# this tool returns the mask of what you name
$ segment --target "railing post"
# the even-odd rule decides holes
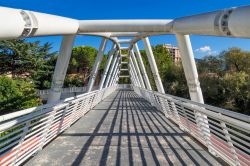
[[[228,131],[228,129],[225,123],[226,122],[221,121],[220,123],[221,125],[222,130],[223,128],[223,132],[226,138],[228,145],[229,146],[231,151],[233,154],[233,158],[236,166],[239,166],[240,164],[239,159],[237,155],[237,153],[233,144],[232,141],[231,137]],[[221,112],[220,115],[221,117]]]
[[[139,66],[141,70],[143,78],[145,82],[146,87],[148,90],[152,90],[152,89],[148,76],[146,72],[145,67],[143,63],[143,61],[141,57],[141,56],[137,43],[135,43],[134,46],[135,55],[136,55],[139,62]]]
[[[182,59],[182,63],[189,90],[190,97],[192,101],[198,102],[200,103],[204,103],[203,97],[198,78],[198,74],[194,58],[193,52],[189,35],[185,35],[177,33],[176,36],[180,51],[180,54]],[[210,132],[208,123],[207,116],[196,111],[194,111],[197,125],[200,131],[202,136],[204,136],[204,138],[210,151],[212,151],[210,148],[209,143],[210,145],[210,140],[206,133]],[[204,127],[202,124],[203,122],[205,125]]]
[[[119,59],[119,49],[115,54],[115,55],[111,64],[111,66],[108,72],[107,77],[104,84],[104,88],[107,88],[110,82],[111,77],[114,70],[114,68],[116,64]]]
[[[25,142],[25,138],[28,132],[29,132],[29,128],[30,126],[31,120],[30,120],[25,123],[25,127],[24,127],[22,135],[18,144],[18,148],[15,150],[17,151],[14,157],[14,159],[12,163],[14,165],[16,165],[16,163],[18,159],[19,155],[20,157],[20,152],[22,152],[21,149],[22,151],[22,147],[24,140]]]
[[[92,90],[94,83],[96,79],[96,76],[98,72],[98,70],[103,58],[103,54],[105,50],[108,39],[107,38],[103,38],[99,48],[97,56],[95,60],[95,61],[91,74],[88,84],[87,92],[90,92]]]
[[[155,60],[152,49],[150,43],[149,39],[146,37],[147,38],[143,38],[143,41],[146,53],[153,75],[157,88],[158,92],[163,93],[164,95],[165,91],[163,87],[162,83],[158,70]]]
[[[131,55],[131,58],[134,64],[135,69],[136,73],[137,74],[142,88],[145,88],[144,82],[139,68],[137,61],[134,54],[133,50],[130,51]]]
[[[101,90],[103,88],[104,82],[107,76],[108,71],[110,67],[111,62],[114,56],[116,49],[116,44],[113,44],[112,49],[109,53],[108,56],[108,60],[107,60],[105,68],[99,85],[99,90]]]
[[[50,130],[52,124],[57,110],[55,107],[56,106],[52,107],[52,110],[49,114],[49,118],[47,119],[47,123],[45,125],[46,127],[42,130],[44,130],[41,136],[41,143],[39,149],[39,150],[43,150],[42,149],[44,146],[47,140],[46,139]]]
[[[66,74],[72,51],[73,43],[74,43],[75,35],[70,35],[72,36],[64,36],[62,40],[59,56],[58,56],[54,72],[52,80],[51,88],[49,94],[48,99],[48,103],[52,103],[57,101],[60,100],[61,94],[61,92]]]

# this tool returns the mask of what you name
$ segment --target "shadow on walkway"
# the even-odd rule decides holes
[[[146,101],[132,91],[121,90],[114,93],[99,104],[70,128],[52,142],[42,151],[28,162],[27,165],[111,165],[199,165],[220,165],[216,159],[212,156],[199,144],[189,137],[190,136],[182,131],[174,124],[164,116],[164,114],[153,107]]]

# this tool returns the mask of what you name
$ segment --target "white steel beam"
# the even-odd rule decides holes
[[[131,76],[127,75],[121,75],[118,77],[123,78],[129,78]]]
[[[130,48],[128,47],[120,47],[121,50],[128,50]]]
[[[91,73],[87,88],[87,92],[90,92],[92,89],[96,79],[96,76],[98,72],[98,70],[103,58],[103,54],[105,50],[108,39],[107,38],[103,38],[100,45],[97,56],[95,60],[95,62],[92,70]]]
[[[117,78],[118,80],[120,72],[119,68],[118,68],[115,74],[115,76],[111,85],[112,86],[116,84],[117,82]]]
[[[107,81],[107,86],[108,88],[111,84],[114,78],[114,75],[118,67],[120,62],[118,61],[120,61],[120,57],[118,56],[113,68],[110,74],[110,78],[108,83]]]
[[[140,51],[136,42],[134,45],[135,56],[136,55],[139,62],[139,66],[141,70],[143,78],[145,82],[146,87],[148,90],[152,90],[152,88],[147,74],[145,68],[143,61],[141,57]]]
[[[171,29],[171,21],[173,20],[169,20],[165,19],[167,20],[84,20],[80,21],[80,26],[79,31],[82,32],[160,32],[164,31],[165,32],[169,32]]]
[[[131,66],[130,67],[130,71],[133,79],[136,86],[140,87],[139,81],[138,81],[134,72]]]
[[[134,65],[136,74],[138,75],[138,78],[140,82],[142,88],[145,88],[145,86],[141,73],[136,59],[134,54],[133,50],[130,51],[131,57],[131,59]]]
[[[120,39],[116,41],[120,44],[123,43],[129,43],[133,40],[131,39]]]
[[[173,27],[172,31],[175,33],[189,34],[210,35],[218,36],[241,37],[250,37],[250,23],[249,19],[250,15],[250,7],[249,5],[247,6],[238,7],[222,10],[206,13],[199,14],[191,16],[184,17],[176,19],[173,22]]]
[[[143,87],[142,86],[137,73],[136,72],[134,64],[130,56],[130,68],[134,76],[139,87]]]
[[[108,71],[110,67],[110,65],[116,51],[116,44],[113,44],[111,51],[109,52],[107,61],[105,67],[101,80],[99,85],[99,89],[100,91],[103,87],[105,80],[107,76]]]
[[[126,54],[121,55],[122,59],[124,57],[128,57],[128,55]]]
[[[130,65],[129,66],[129,73],[131,81],[133,85],[138,86],[135,80],[133,73],[132,73]]]
[[[114,73],[113,71],[112,76],[110,81],[109,86],[112,86],[114,81],[115,80],[120,67],[120,61],[121,60],[117,61],[117,63],[114,69]]]
[[[7,8],[5,7],[0,7],[0,22],[5,23],[0,26],[0,39],[6,39],[22,37],[44,36],[53,35],[69,35],[78,34],[95,33],[95,34],[104,32],[113,33],[109,36],[138,36],[138,33],[156,33],[155,35],[164,33],[167,34],[173,34],[178,33],[187,34],[210,35],[236,37],[243,37],[250,38],[250,23],[248,19],[250,16],[250,6],[238,7],[206,13],[180,18],[173,20],[96,20],[83,20],[81,21],[54,15],[47,14],[24,10]],[[140,36],[143,37],[148,36],[147,34]]]
[[[0,22],[2,23],[0,27],[0,39],[8,39],[22,37],[42,36],[55,35],[72,35],[77,34],[79,26],[79,21],[77,20],[67,18],[54,15],[47,14],[30,11],[25,10],[8,8],[4,7],[0,7]]]
[[[202,92],[200,87],[200,83],[198,78],[198,74],[195,62],[192,48],[189,36],[190,35],[176,34],[177,41],[179,46],[182,63],[189,90],[190,97],[192,101],[195,101],[200,103],[204,103]]]
[[[120,71],[128,71],[128,69],[122,68],[121,67]]]
[[[119,58],[119,51],[120,50],[116,51],[115,55],[112,61],[111,66],[108,72],[107,77],[104,84],[104,88],[107,88],[109,84],[110,80],[112,76],[112,73],[117,62]]]
[[[180,51],[180,54],[182,59],[182,63],[189,90],[190,97],[192,101],[198,102],[203,104],[204,102],[202,92],[200,87],[200,83],[198,78],[198,74],[195,62],[192,48],[190,40],[189,35],[179,34],[179,32],[176,36]],[[195,111],[195,116],[196,122],[201,135],[203,135],[207,144],[207,145],[211,144],[209,134],[210,132],[209,127],[208,120],[206,115]],[[211,146],[208,146],[208,150],[212,153],[216,153],[215,152]]]
[[[148,38],[146,37],[147,38],[143,38],[143,42],[145,49],[146,53],[153,75],[157,88],[158,92],[163,93],[165,93],[165,91],[163,87],[162,83],[158,70],[155,60],[151,46]]]
[[[48,99],[48,103],[52,103],[60,100],[61,94],[61,92],[66,74],[72,51],[73,44],[75,39],[75,35],[70,35],[72,36],[65,36],[63,37],[60,49],[55,68],[52,80],[51,88],[49,94]]]

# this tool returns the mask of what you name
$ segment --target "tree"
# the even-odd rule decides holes
[[[226,96],[228,96],[227,101],[228,102],[224,105],[230,109],[235,110],[242,113],[249,114],[250,114],[250,75],[244,72],[233,72],[231,73],[226,73],[223,78],[223,87],[225,87],[226,92]]]
[[[15,77],[30,78],[34,81],[36,88],[41,89],[48,88],[48,81],[46,81],[51,79],[51,75],[54,67],[48,63],[48,59],[56,54],[55,52],[50,52],[51,47],[51,43],[46,43],[41,45],[40,41],[30,42],[23,39],[18,39],[16,40],[8,40],[0,41],[0,74],[8,74],[15,78]]]
[[[4,76],[0,76],[0,114],[5,114],[11,112],[20,110],[40,105],[41,104],[41,100],[36,96],[36,92],[34,84],[30,83],[28,80],[20,79],[12,79],[8,77]]]
[[[243,51],[239,48],[230,48],[229,50],[222,52],[220,56],[225,60],[226,69],[232,71],[240,72],[242,71],[250,73],[250,52]]]
[[[171,67],[173,63],[170,55],[167,49],[162,46],[164,45],[157,45],[154,47],[153,45],[152,48],[154,56],[158,69],[160,76],[162,80],[165,80],[166,73]],[[156,85],[154,79],[153,74],[150,67],[145,50],[140,50],[142,57],[144,65],[150,81],[151,85],[154,90],[156,90]],[[168,90],[166,89],[168,88],[164,87],[165,90]]]
[[[166,94],[167,93],[177,96],[187,98],[189,98],[189,93],[186,80],[184,73],[184,72],[183,68],[181,64],[173,64],[168,67],[168,68],[165,72],[164,79],[161,81],[163,81],[163,85],[166,90]]]
[[[96,57],[97,55],[97,51],[94,47],[86,46],[77,46],[79,47],[74,47],[72,51],[72,55],[70,60],[68,72],[69,74],[72,73],[89,73],[89,72],[92,68]]]
[[[214,56],[208,55],[210,56],[206,56],[202,59],[199,59],[199,61],[197,61],[197,67],[198,71],[200,74],[205,73],[214,73],[221,74],[222,71],[223,73],[224,67],[223,62],[224,64],[223,58],[222,58],[218,56]]]
[[[217,56],[209,56],[202,59],[198,61],[198,65],[199,77],[201,83],[201,87],[203,92],[205,103],[221,107],[246,114],[250,114],[250,74],[250,53],[242,50],[238,48],[231,48],[223,52]]]
[[[96,58],[98,52],[96,48],[89,46],[79,46],[73,48],[68,70],[68,74],[66,77],[66,81],[64,85],[65,87],[72,86],[82,86],[86,85]],[[107,59],[107,55],[103,55],[103,59],[101,63],[99,68],[99,72],[96,78],[96,83],[98,83],[101,77],[101,75],[104,69]]]

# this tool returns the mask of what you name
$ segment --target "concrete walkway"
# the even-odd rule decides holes
[[[46,166],[51,165],[55,166],[70,165],[82,165],[86,166],[93,165],[93,166],[100,165],[147,165],[151,166],[156,165],[221,165],[218,161],[203,148],[200,144],[195,141],[187,134],[182,131],[162,114],[149,104],[148,102],[141,98],[132,91],[116,91],[103,101],[71,127],[53,141],[38,154],[26,163],[26,165],[33,166],[41,165]]]

